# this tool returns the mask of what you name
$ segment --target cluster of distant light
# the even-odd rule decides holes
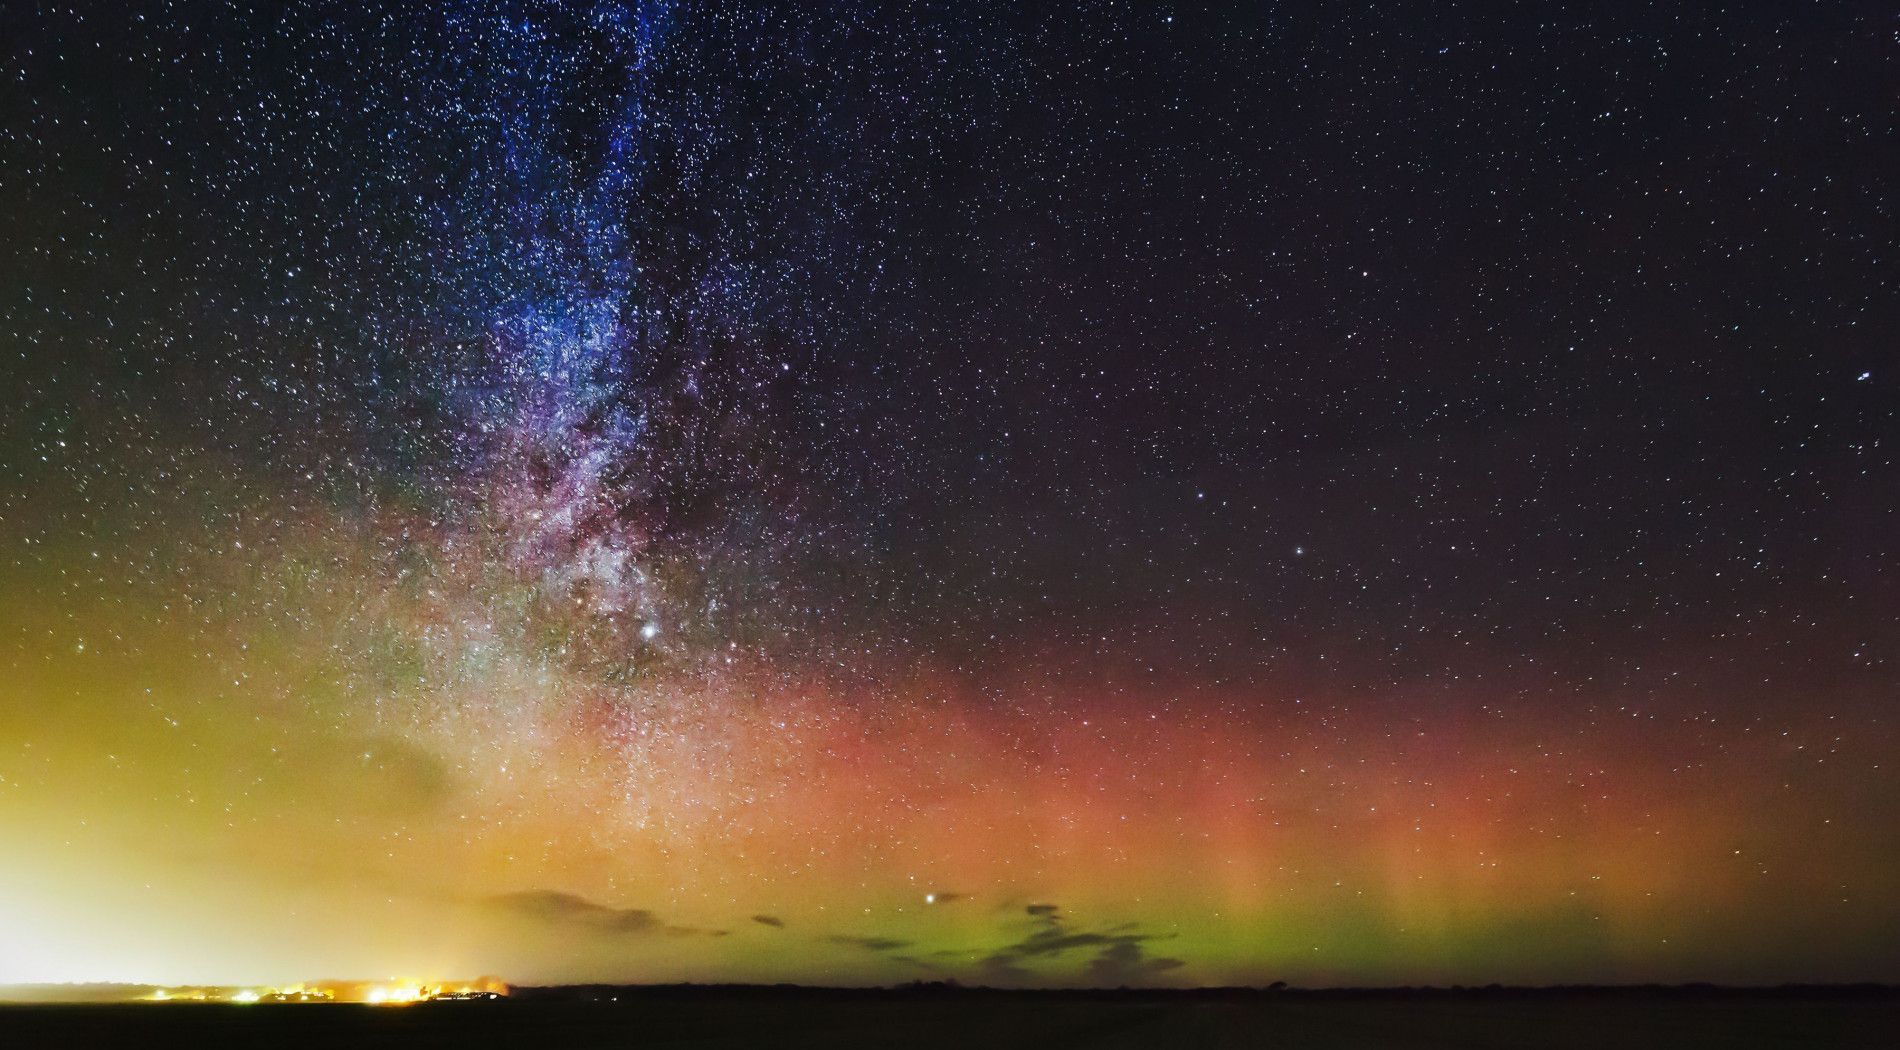
[[[137,1001],[157,1003],[224,1003],[244,1005],[262,1003],[359,1003],[373,1005],[403,1005],[428,1001],[498,1000],[509,994],[509,987],[498,979],[485,977],[469,982],[428,982],[393,978],[386,982],[353,982],[297,983],[280,987],[264,986],[188,986],[155,988]]]

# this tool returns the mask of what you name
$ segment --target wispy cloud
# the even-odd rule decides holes
[[[827,939],[834,943],[861,948],[876,952],[889,952],[896,951],[909,947],[912,941],[870,936],[833,935]]]
[[[1142,984],[1185,964],[1179,959],[1149,955],[1147,945],[1156,937],[1132,931],[1132,927],[1117,927],[1105,932],[1079,931],[1070,928],[1057,904],[1029,904],[1024,913],[1035,921],[1035,928],[1022,940],[991,953],[980,962],[985,978],[1006,983],[1026,982],[1038,976],[1023,964],[1032,959],[1060,956],[1074,950],[1094,950],[1096,954],[1083,970],[1091,983],[1102,985]]]
[[[600,904],[574,894],[550,890],[531,890],[498,895],[484,899],[486,907],[514,918],[568,930],[618,936],[657,935],[677,936],[720,935],[726,931],[708,930],[666,924],[649,910],[636,908],[616,908]]]

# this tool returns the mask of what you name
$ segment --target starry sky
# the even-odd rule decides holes
[[[136,1],[8,5],[0,21],[0,981],[250,982],[495,973],[514,981],[956,981],[1010,986],[1900,980],[1900,553],[1893,18],[1880,4],[756,4],[741,0]]]

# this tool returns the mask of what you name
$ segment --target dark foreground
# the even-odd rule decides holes
[[[834,1048],[1263,1047],[1305,1050],[1372,1047],[1516,1048],[1893,1047],[1900,1038],[1900,999],[1889,992],[1633,994],[1625,991],[1509,993],[1247,993],[1061,995],[972,992],[933,995],[704,989],[686,992],[588,990],[531,995],[496,1003],[439,1003],[400,1007],[341,1005],[28,1005],[0,1007],[0,1045],[13,1048],[265,1046],[276,1047],[528,1047],[813,1047]]]

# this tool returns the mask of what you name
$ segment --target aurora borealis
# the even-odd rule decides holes
[[[1900,980],[1900,588],[1890,16],[1869,4],[1697,12],[1074,5],[448,0],[397,4],[176,2],[8,9],[0,54],[0,980],[235,985],[353,977],[1067,985]]]

